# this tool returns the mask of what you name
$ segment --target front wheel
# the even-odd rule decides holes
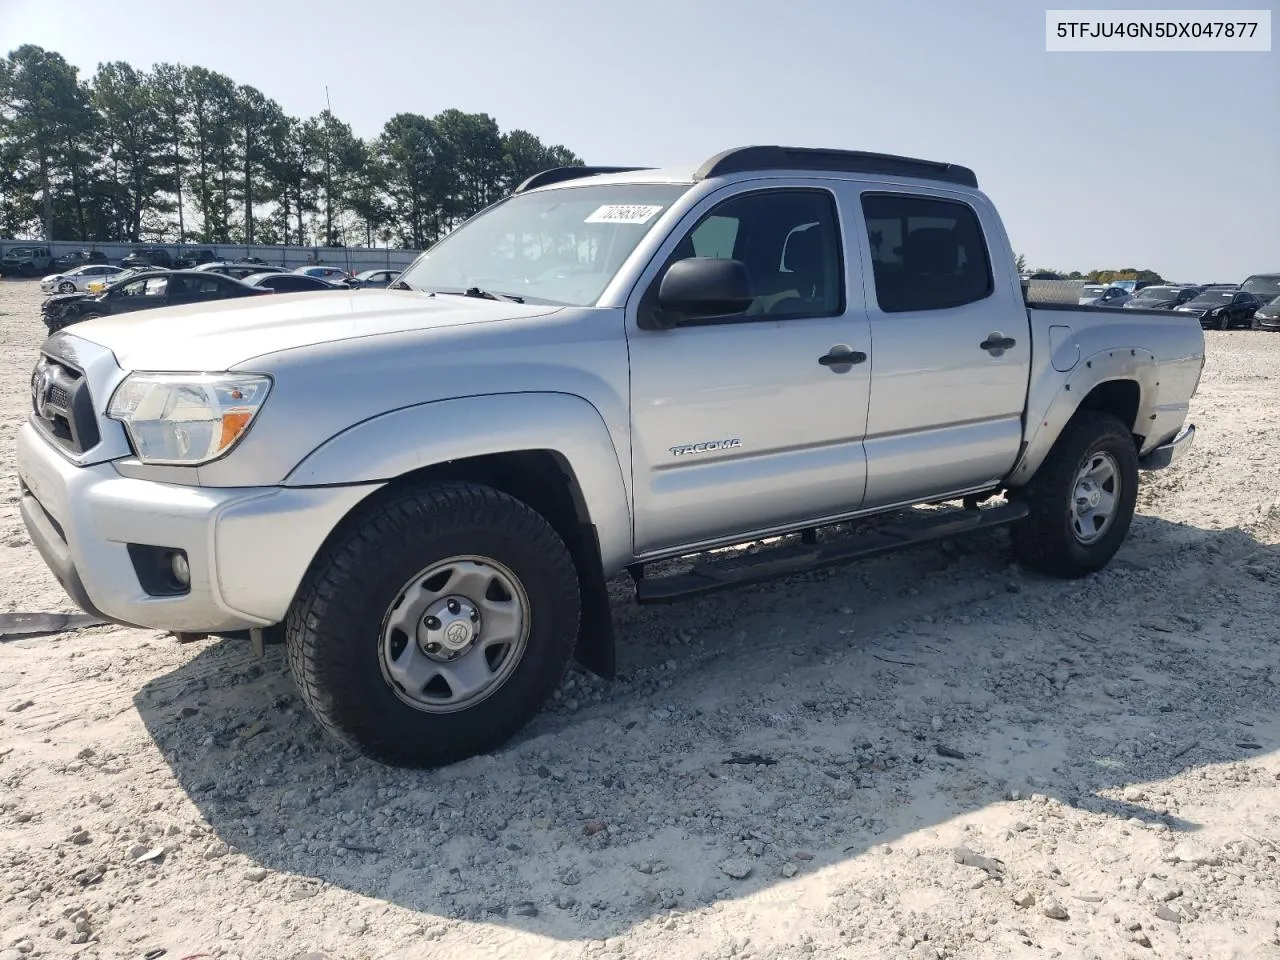
[[[1230,316],[1228,312],[1224,311],[1219,315],[1218,322],[1218,330],[1225,331],[1230,328]]]
[[[373,759],[400,767],[436,767],[498,747],[531,719],[559,685],[578,637],[581,599],[574,561],[561,538],[544,518],[519,500],[480,484],[450,483],[407,487],[360,508],[322,550],[305,579],[287,618],[286,642],[292,675],[311,711],[333,735]]]
[[[58,287],[59,292],[65,294],[70,294],[75,292],[75,285],[70,281],[62,281]]]
[[[1013,494],[1027,501],[1032,514],[1012,530],[1015,553],[1026,566],[1064,578],[1078,578],[1107,566],[1127,536],[1136,505],[1138,478],[1137,453],[1131,432],[1114,416],[1089,410],[1076,412],[1029,484]]]

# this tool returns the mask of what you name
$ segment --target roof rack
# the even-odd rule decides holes
[[[848,150],[767,146],[747,146],[724,151],[707,160],[694,175],[695,180],[735,173],[775,170],[812,170],[847,173],[866,173],[918,178],[955,183],[974,188],[978,186],[976,175],[971,169],[960,165],[893,155]]]
[[[632,166],[565,166],[542,171],[531,176],[516,187],[513,193],[518,194],[541,186],[594,175],[638,171],[652,168]]]

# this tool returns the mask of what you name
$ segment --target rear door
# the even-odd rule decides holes
[[[1029,320],[1018,285],[1010,282],[1012,265],[994,209],[977,199],[930,188],[887,188],[866,186],[859,199],[865,227],[860,233],[873,354],[871,394],[865,442],[868,474],[865,507],[883,506],[972,490],[994,483],[1012,467],[1020,449],[1031,354]],[[1007,258],[1009,267],[995,269]]]

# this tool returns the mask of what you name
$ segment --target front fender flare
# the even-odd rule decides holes
[[[327,439],[293,467],[282,485],[296,487],[385,482],[423,468],[474,457],[521,451],[547,450],[561,457],[572,471],[600,542],[601,562],[608,577],[632,560],[631,515],[621,462],[606,424],[595,406],[579,396],[545,391],[485,395],[429,402],[395,410],[360,422]]]
[[[1116,347],[1102,350],[1081,358],[1065,381],[1060,384],[1055,392],[1046,391],[1038,397],[1035,389],[1030,394],[1026,419],[1026,447],[1005,481],[1012,486],[1020,486],[1029,481],[1047,456],[1068,422],[1092,390],[1103,382],[1124,380],[1136,383],[1139,389],[1139,404],[1135,422],[1126,424],[1131,431],[1149,419],[1158,399],[1158,366],[1156,357],[1150,351],[1135,347]]]

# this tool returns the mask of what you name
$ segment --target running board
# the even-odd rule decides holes
[[[951,510],[921,523],[887,526],[865,534],[845,536],[819,543],[793,543],[764,549],[756,553],[724,559],[698,562],[688,571],[658,578],[642,577],[635,584],[636,601],[643,604],[669,602],[688,597],[755,583],[893,552],[959,535],[1000,528],[1026,518],[1030,510],[1024,501],[1016,501],[1003,505],[979,510]]]

